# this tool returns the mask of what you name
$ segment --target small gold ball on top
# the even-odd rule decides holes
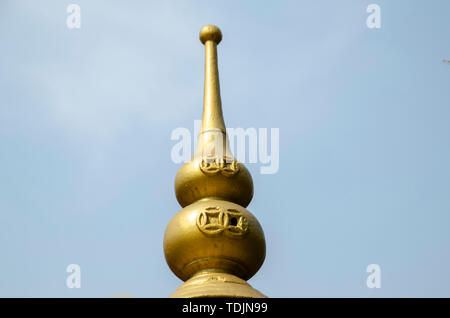
[[[208,41],[211,40],[218,44],[220,43],[222,39],[222,35],[221,31],[217,26],[213,25],[206,25],[201,29],[199,37],[201,42],[204,44]]]

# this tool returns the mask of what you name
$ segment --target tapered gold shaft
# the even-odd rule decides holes
[[[202,132],[206,131],[209,129],[220,129],[224,133],[226,133],[225,123],[224,123],[221,100],[220,93],[217,50],[217,46],[220,42],[222,37],[220,30],[214,26],[208,26],[201,30],[200,39],[205,46],[205,73],[204,96],[203,114],[202,123]]]

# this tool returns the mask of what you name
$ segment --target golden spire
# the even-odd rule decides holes
[[[217,50],[217,45],[221,42],[222,36],[220,29],[214,26],[205,26],[200,33],[200,40],[205,46],[205,75],[204,98],[202,126],[202,130],[204,131],[208,129],[219,129],[226,134],[226,130],[222,112],[222,108],[220,94],[220,89],[218,69]]]
[[[183,209],[176,214],[168,224],[164,238],[164,248],[166,260],[172,271],[185,282],[170,297],[266,297],[245,282],[259,270],[265,258],[265,241],[263,231],[257,219],[246,209],[253,196],[253,184],[251,176],[246,167],[235,159],[230,151],[221,105],[217,55],[217,46],[223,37],[219,27],[209,25],[202,28],[200,32],[200,40],[205,46],[205,80],[202,124],[197,148],[192,159],[180,168],[175,179],[175,190],[177,199]]]

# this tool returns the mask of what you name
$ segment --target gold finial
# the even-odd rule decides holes
[[[186,206],[198,200],[210,197],[230,201],[246,207],[251,201],[253,194],[253,182],[251,176],[246,167],[235,159],[230,150],[229,141],[226,134],[226,129],[223,117],[220,93],[217,51],[217,46],[223,35],[217,26],[207,25],[200,32],[200,40],[205,46],[205,71],[204,96],[202,123],[197,147],[192,160],[181,167],[177,174],[175,182],[175,190],[177,199],[182,207]]]
[[[170,268],[178,277],[186,282],[176,290],[172,297],[265,297],[245,282],[257,272],[265,259],[265,242],[263,230],[255,217],[245,208],[251,201],[253,194],[253,184],[251,176],[246,167],[235,159],[230,151],[221,105],[217,55],[217,44],[222,40],[222,33],[217,26],[207,25],[200,32],[200,40],[205,46],[205,80],[202,125],[196,150],[192,159],[180,168],[175,179],[175,190],[177,199],[183,209],[174,216],[167,227],[164,238],[164,249],[166,260]]]

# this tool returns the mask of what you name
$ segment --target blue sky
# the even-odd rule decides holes
[[[168,297],[182,282],[170,272],[163,257],[162,240],[167,223],[180,208],[174,196],[173,181],[179,166],[171,161],[171,132],[177,127],[193,128],[193,121],[201,118],[204,51],[197,34],[204,24],[217,24],[225,37],[218,48],[223,108],[227,127],[280,128],[280,170],[274,175],[259,175],[260,164],[247,164],[254,178],[255,195],[248,209],[258,218],[266,234],[267,260],[249,284],[271,297],[450,297],[450,87],[450,50],[450,2],[445,0],[423,1],[84,1],[9,1],[0,2],[0,253],[0,297],[107,297],[124,294],[140,297]],[[381,29],[366,28],[366,7],[373,2],[381,5]],[[72,2],[81,6],[81,29],[66,28],[66,7]],[[381,265],[381,289],[366,288],[366,266],[373,263]],[[66,267],[73,263],[81,265],[81,289],[66,288]]]

